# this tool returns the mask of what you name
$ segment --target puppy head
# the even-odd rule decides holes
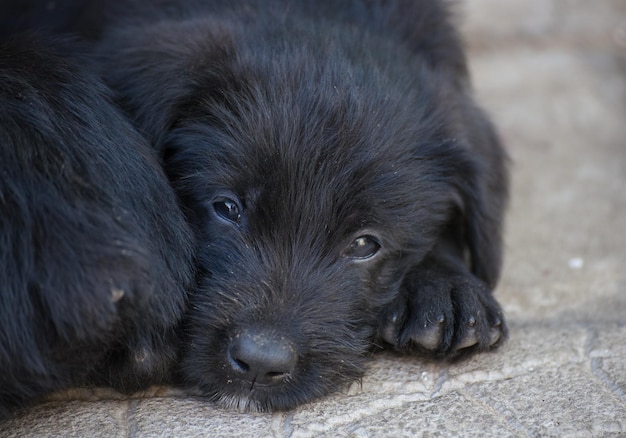
[[[362,375],[381,309],[395,297],[405,272],[421,260],[467,201],[474,202],[476,166],[454,126],[455,103],[442,80],[420,61],[397,67],[398,53],[389,54],[389,46],[378,47],[378,59],[369,59],[351,32],[336,37],[353,47],[346,49],[316,41],[313,33],[296,43],[281,35],[279,46],[267,42],[274,37],[247,30],[247,37],[223,26],[187,23],[187,35],[203,35],[183,48],[174,50],[150,70],[150,79],[172,84],[164,93],[147,90],[141,75],[121,80],[128,104],[163,153],[166,169],[198,238],[199,286],[190,301],[186,331],[188,341],[181,365],[182,379],[227,407],[257,410],[285,409],[338,389]],[[142,66],[151,58],[152,52],[142,53]],[[193,56],[183,56],[191,47],[196,47]],[[197,41],[209,41],[203,48]]]

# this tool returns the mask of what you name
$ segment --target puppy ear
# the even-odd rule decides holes
[[[496,285],[500,274],[502,262],[502,219],[496,204],[499,200],[489,199],[484,189],[468,195],[466,202],[463,220],[464,237],[469,257],[471,271],[492,288]]]
[[[502,249],[503,215],[506,208],[509,184],[507,170],[508,159],[492,125],[479,109],[474,108],[467,125],[468,129],[466,133],[469,144],[468,158],[473,162],[471,170],[458,187],[462,199],[461,214],[462,228],[471,271],[493,289],[496,284],[500,274],[502,262]]]

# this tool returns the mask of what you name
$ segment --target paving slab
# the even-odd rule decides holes
[[[622,0],[467,0],[460,5],[477,97],[493,117],[512,156],[513,192],[507,224],[504,275],[497,292],[510,322],[510,341],[499,350],[452,366],[386,353],[372,359],[366,376],[347,390],[288,412],[269,414],[244,414],[220,409],[205,400],[189,397],[172,388],[157,388],[129,397],[110,391],[69,391],[0,425],[0,437],[264,437],[312,437],[549,436],[626,436],[626,3]]]

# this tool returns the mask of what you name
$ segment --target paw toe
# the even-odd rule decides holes
[[[459,337],[456,344],[455,349],[459,350],[471,347],[479,343],[479,338],[477,330],[477,321],[474,316],[470,316],[461,326],[459,331]]]
[[[379,336],[386,342],[395,346],[398,344],[398,337],[405,320],[405,313],[402,306],[398,306],[393,308],[389,311],[380,327]]]
[[[489,334],[489,346],[493,346],[498,343],[502,336],[502,331],[498,328],[491,328]]]
[[[471,329],[467,330],[463,337],[460,341],[457,346],[457,350],[459,350],[471,347],[479,343],[479,340],[475,329]]]
[[[432,322],[424,323],[420,329],[413,331],[410,336],[410,340],[414,345],[427,350],[434,350],[438,349],[442,341],[446,319],[442,314],[434,319]]]
[[[505,328],[501,318],[497,317],[490,327],[489,332],[489,346],[495,346],[499,341],[505,337]]]

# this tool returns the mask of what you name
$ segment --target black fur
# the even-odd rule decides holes
[[[86,2],[53,27],[70,29],[96,41],[101,75],[120,95],[120,102],[163,159],[163,165],[196,238],[198,281],[189,299],[177,378],[187,386],[225,406],[255,410],[286,409],[341,388],[360,377],[372,346],[389,344],[401,352],[417,352],[434,358],[452,359],[497,346],[507,336],[502,313],[491,292],[500,274],[502,217],[507,193],[506,156],[489,121],[473,102],[462,47],[444,2],[429,0],[188,0]]]
[[[501,311],[491,292],[500,274],[501,224],[507,189],[505,155],[489,122],[472,101],[462,47],[443,3],[431,1],[230,1],[153,2],[142,11],[142,1],[130,18],[105,31],[100,48],[105,79],[122,94],[122,103],[165,159],[165,168],[197,237],[200,277],[197,291],[190,298],[180,376],[183,382],[226,406],[257,410],[288,408],[340,388],[362,376],[365,359],[373,344],[385,341],[401,351],[415,351],[439,358],[453,358],[494,347],[507,335]]]
[[[176,353],[174,348],[175,328],[183,314],[186,291],[192,278],[192,237],[169,184],[147,144],[111,102],[111,92],[87,68],[86,60],[70,53],[78,52],[75,44],[64,41],[44,43],[30,36],[15,36],[0,42],[0,371],[0,418],[52,391],[78,385],[109,384],[127,392],[168,378]]]

